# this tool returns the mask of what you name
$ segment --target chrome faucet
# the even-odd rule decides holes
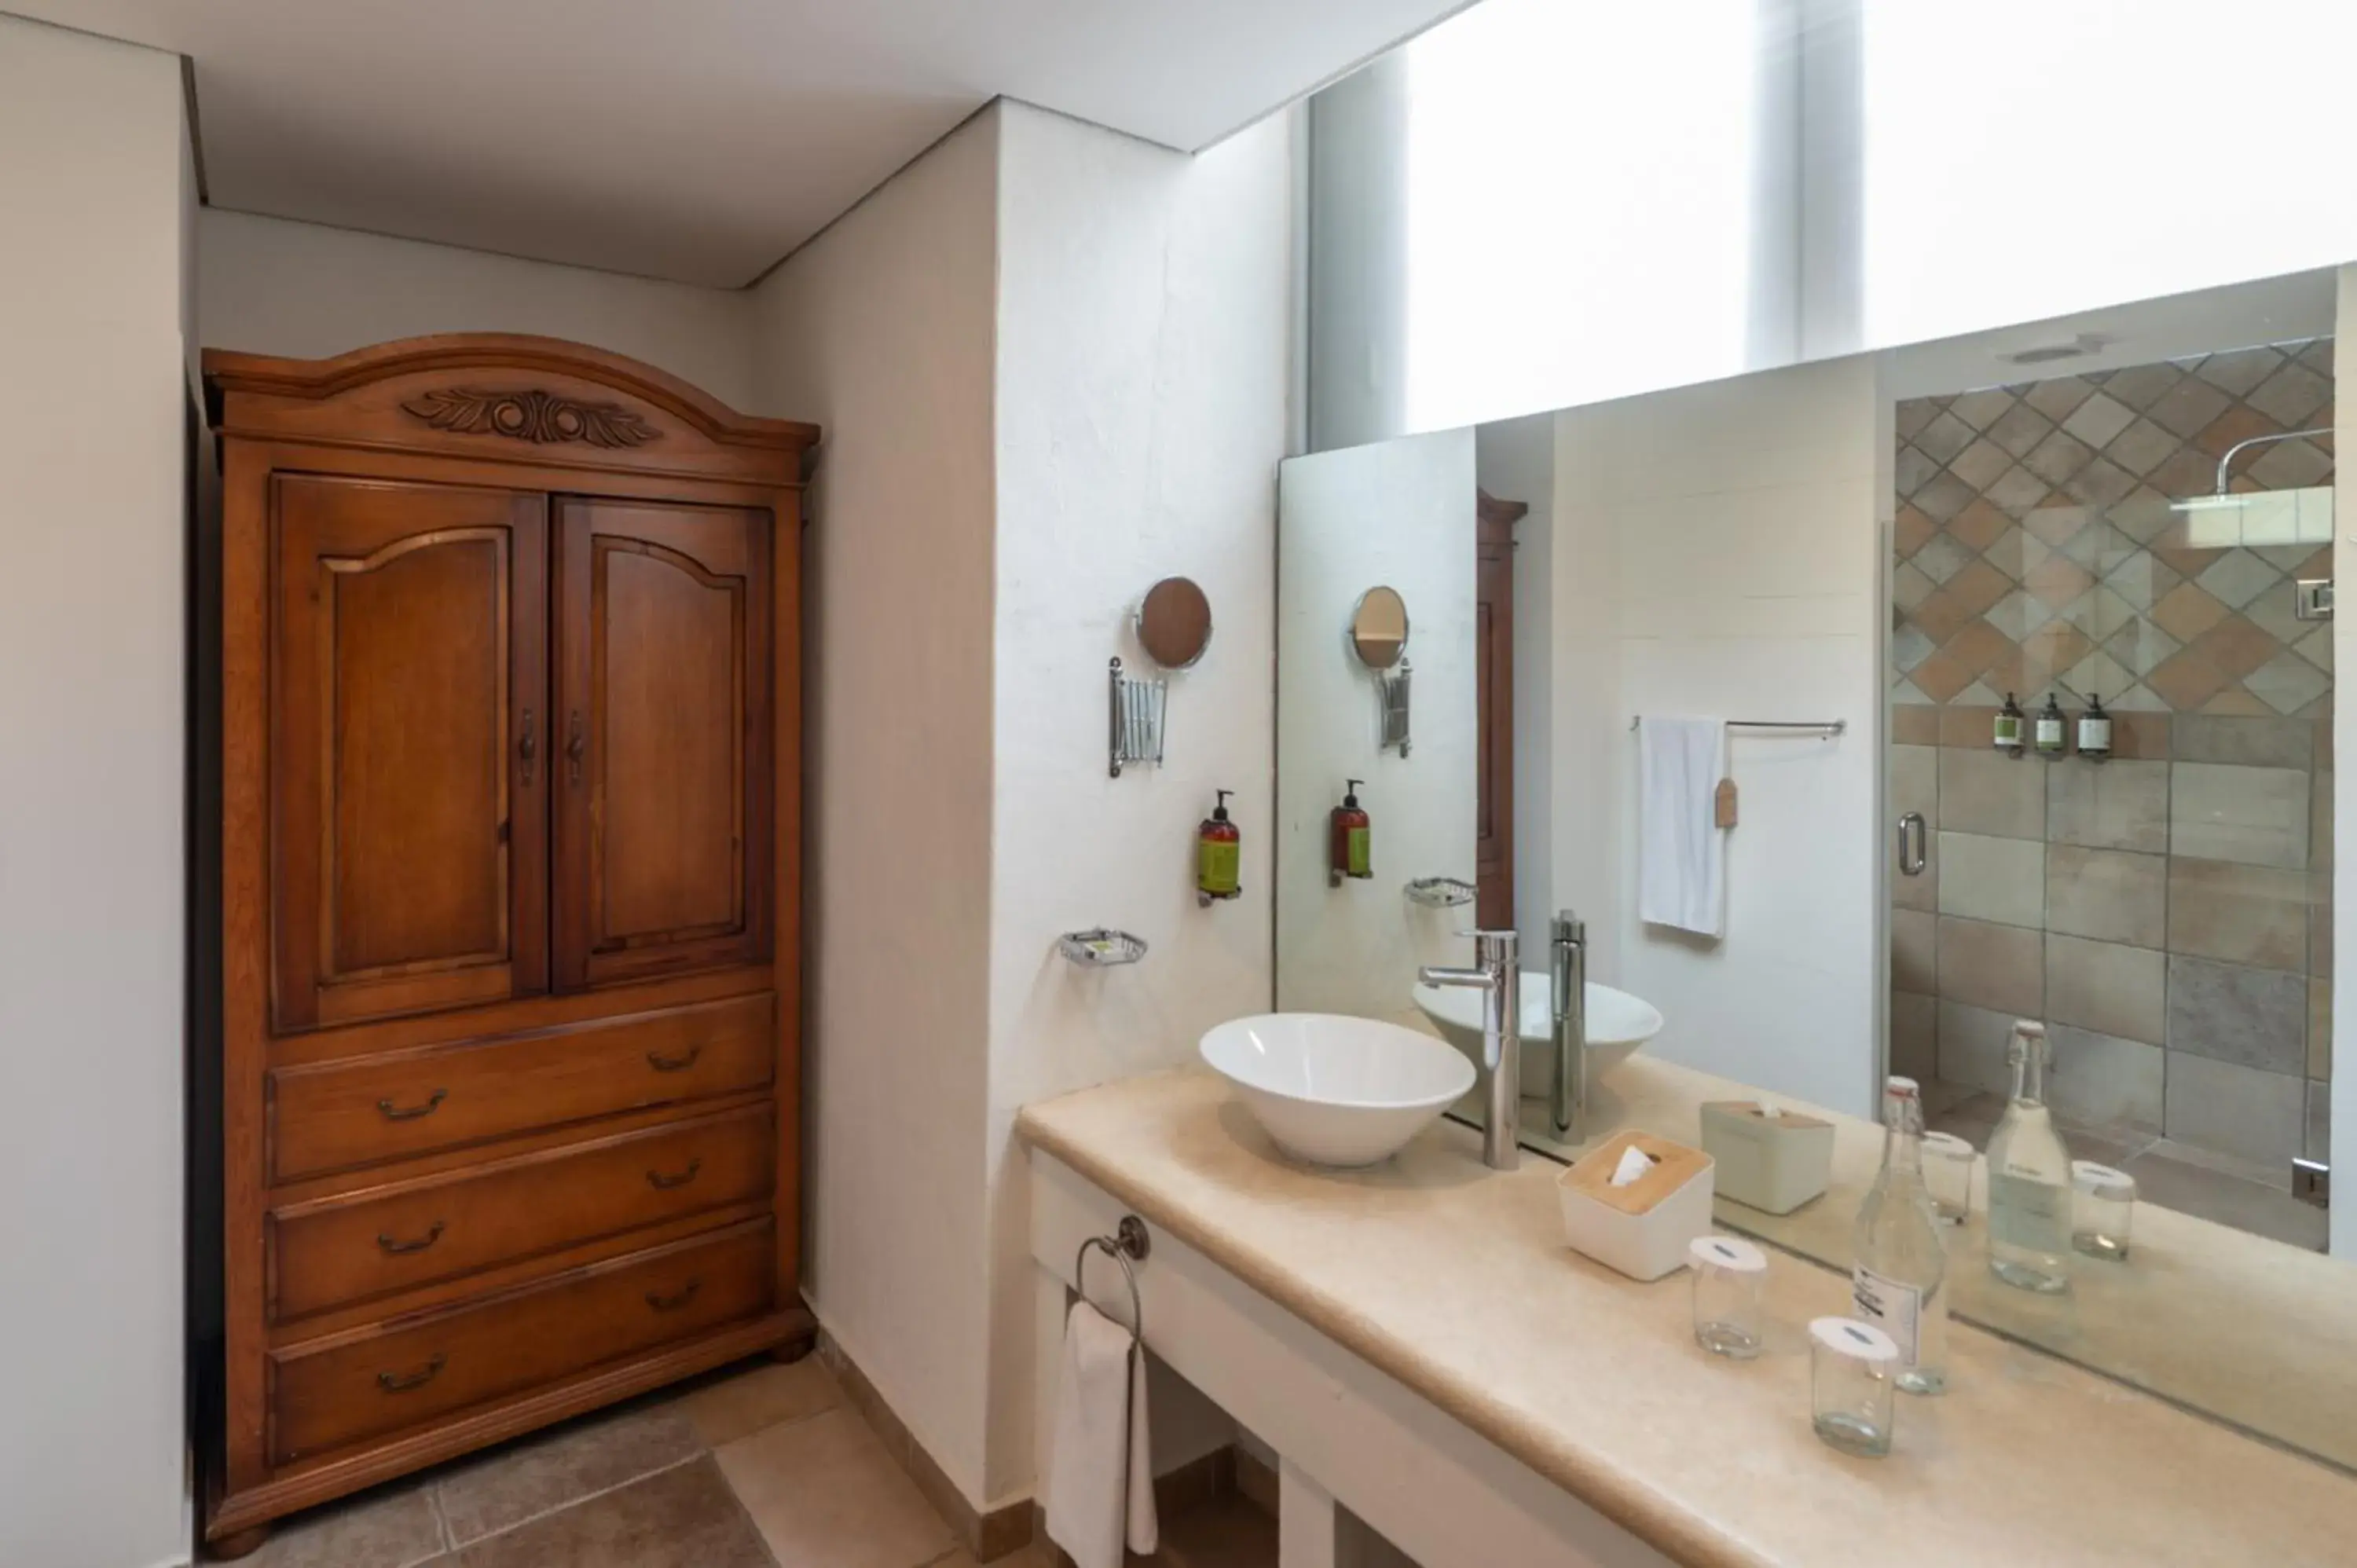
[[[1519,1163],[1520,1058],[1520,970],[1516,930],[1476,930],[1459,934],[1471,937],[1477,945],[1474,967],[1422,966],[1419,978],[1426,985],[1472,988],[1483,992],[1483,1069],[1487,1075],[1483,1153],[1484,1164],[1495,1170],[1516,1170]]]
[[[1587,950],[1584,922],[1569,910],[1563,910],[1552,921],[1550,952],[1553,1057],[1550,1100],[1551,1128],[1556,1140],[1576,1145],[1585,1142],[1588,1090],[1585,1028],[1585,995]]]

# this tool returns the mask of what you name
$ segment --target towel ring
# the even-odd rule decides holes
[[[1117,1263],[1125,1277],[1134,1311],[1129,1329],[1134,1346],[1142,1345],[1143,1319],[1142,1300],[1132,1260],[1145,1260],[1150,1249],[1149,1235],[1142,1220],[1133,1214],[1123,1217],[1114,1235],[1085,1238],[1075,1252],[1074,1290],[1085,1301],[1086,1296],[1084,1271],[1086,1258],[1091,1249],[1101,1249]]]

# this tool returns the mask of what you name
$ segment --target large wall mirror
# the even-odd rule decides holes
[[[1632,1126],[1693,1144],[1705,1102],[1764,1101],[1835,1123],[1829,1187],[1783,1216],[1720,1197],[1720,1222],[1846,1269],[1861,1200],[1882,1156],[1878,1096],[1886,1073],[1917,1079],[1930,1125],[1985,1151],[2013,1096],[2006,1041],[2017,1018],[2044,1024],[2052,1050],[2042,1097],[2072,1155],[2126,1174],[2138,1195],[2124,1259],[2073,1252],[2062,1293],[2014,1289],[1987,1268],[1986,1171],[1949,1240],[1952,1313],[2341,1466],[2357,1466],[2357,1225],[2298,1197],[2295,1163],[2327,1161],[2335,1115],[2357,1118],[2357,1090],[2333,1062],[2336,624],[2319,614],[2335,567],[2336,337],[2357,301],[2357,267],[2315,271],[1301,457],[1284,469],[1280,521],[1277,1004],[1384,1017],[1478,1050],[1479,1011],[1415,987],[1417,963],[1463,963],[1474,918],[1522,933],[1526,1140],[1562,1159],[1542,1109],[1551,917],[1571,909],[1587,922],[1591,1139]],[[1731,796],[1712,890],[1683,926],[1646,918],[1663,870],[1644,849],[1646,720],[1706,720]],[[1354,655],[1353,611],[1372,585],[1397,585],[1415,616],[1415,746],[1387,752]],[[1325,875],[1327,818],[1351,779],[1371,820],[1377,877]],[[1501,530],[1483,496],[1523,508]]]

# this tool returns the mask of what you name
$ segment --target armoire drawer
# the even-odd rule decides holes
[[[601,1115],[760,1088],[772,1079],[776,1051],[773,995],[761,994],[552,1030],[275,1069],[269,1076],[272,1176],[281,1182],[528,1132]]]
[[[716,1234],[594,1264],[523,1289],[270,1355],[270,1461],[281,1465],[412,1426],[757,1315],[771,1306],[776,1284],[772,1222],[762,1218]]]
[[[335,1306],[389,1294],[727,1205],[765,1200],[771,1195],[776,1145],[774,1109],[766,1103],[578,1143],[360,1194],[278,1208],[269,1216],[268,1261],[273,1322],[285,1322]]]

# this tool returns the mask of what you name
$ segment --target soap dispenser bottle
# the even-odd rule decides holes
[[[1240,830],[1231,822],[1225,801],[1233,791],[1219,789],[1214,812],[1199,825],[1197,871],[1199,899],[1207,902],[1213,899],[1232,899],[1240,897]]]
[[[2077,728],[2077,752],[2084,759],[2100,762],[2111,756],[2113,724],[2111,716],[2102,706],[2099,695],[2090,693],[2088,710],[2080,718]]]
[[[2034,731],[2034,748],[2042,757],[2061,757],[2066,750],[2067,721],[2055,694],[2050,692],[2047,705],[2037,715]]]
[[[2017,758],[2024,755],[2026,717],[2013,693],[2007,691],[2003,707],[1995,717],[1993,727],[1993,745]]]
[[[1355,789],[1363,780],[1347,779],[1344,800],[1330,814],[1329,885],[1339,886],[1344,877],[1365,879],[1372,877],[1371,849],[1371,820],[1356,796]]]

